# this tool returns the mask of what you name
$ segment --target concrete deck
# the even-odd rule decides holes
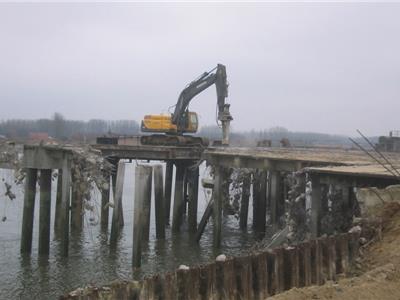
[[[172,160],[176,161],[183,160],[205,160],[209,164],[227,167],[250,168],[257,168],[282,171],[296,171],[302,169],[312,173],[328,174],[337,175],[394,179],[394,176],[361,151],[348,149],[316,148],[256,148],[234,147],[210,147],[206,148],[200,147],[140,146],[116,145],[97,145],[91,146],[104,156],[122,159],[155,160],[167,161]],[[67,145],[45,145],[43,146],[25,146],[24,166],[39,168],[38,163],[44,168],[57,168],[64,156],[70,154],[77,146]],[[394,153],[383,153],[388,158],[400,171],[400,154]]]
[[[306,168],[309,172],[360,176],[364,176],[388,178],[394,178],[391,174],[381,166],[374,161],[362,151],[346,149],[334,149],[296,148],[231,148],[209,148],[203,152],[203,158],[211,163],[225,166],[244,167],[263,167],[285,171]],[[383,154],[400,170],[400,154],[390,153]]]
[[[204,148],[198,147],[182,147],[160,146],[140,146],[118,145],[113,145],[97,144],[91,146],[94,148],[101,151],[104,156],[114,157],[120,159],[128,159],[151,160],[198,160],[202,159],[202,153],[204,150]]]

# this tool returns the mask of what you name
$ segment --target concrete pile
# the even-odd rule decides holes
[[[290,173],[286,176],[286,180],[290,188],[288,192],[287,199],[285,200],[286,208],[285,221],[288,228],[287,241],[288,239],[289,244],[305,240],[308,236],[309,228],[307,224],[306,199],[305,188],[305,184],[300,175],[295,173]]]

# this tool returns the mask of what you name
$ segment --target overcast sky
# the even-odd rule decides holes
[[[143,4],[137,3],[105,4],[0,4],[0,119],[19,118],[49,118],[56,111],[71,119],[130,119],[141,120],[144,114],[167,112],[168,107],[175,104],[181,90],[202,72],[212,69],[218,63],[226,64],[229,83],[229,97],[234,129],[257,129],[282,126],[294,131],[311,131],[354,135],[356,127],[369,135],[385,134],[392,129],[400,129],[400,4],[343,3],[329,4],[316,3],[190,4]],[[213,86],[192,100],[190,108],[199,113],[201,124],[215,124],[216,93]]]

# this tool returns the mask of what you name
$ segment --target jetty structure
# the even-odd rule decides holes
[[[151,193],[154,188],[157,238],[165,238],[165,226],[170,224],[173,232],[178,234],[182,229],[182,223],[185,213],[188,219],[188,230],[201,238],[201,233],[207,220],[197,220],[198,193],[201,180],[199,176],[199,165],[204,162],[213,168],[211,207],[204,213],[212,217],[214,247],[218,250],[222,237],[222,222],[224,205],[229,199],[231,169],[246,169],[246,174],[241,180],[242,193],[241,197],[240,228],[247,227],[249,198],[251,189],[253,205],[253,229],[264,233],[268,224],[279,230],[278,223],[290,213],[289,199],[294,197],[293,186],[300,188],[299,196],[303,193],[310,197],[310,201],[302,201],[301,205],[309,216],[309,227],[312,238],[316,238],[322,233],[321,220],[329,208],[328,191],[333,189],[343,211],[351,219],[356,212],[356,200],[353,188],[362,187],[384,187],[398,183],[399,179],[381,165],[374,162],[361,151],[341,149],[286,148],[258,148],[195,146],[186,147],[168,146],[145,146],[133,143],[127,144],[125,136],[121,142],[116,144],[96,144],[91,146],[102,160],[92,160],[91,164],[102,172],[105,184],[99,187],[102,195],[100,224],[106,231],[111,220],[110,245],[115,241],[124,223],[123,218],[122,196],[126,164],[135,160],[156,161],[156,164],[140,164],[136,166],[136,188],[134,196],[134,225],[133,266],[140,267],[140,244],[148,240],[151,208]],[[32,230],[37,182],[39,179],[40,197],[40,216],[39,253],[47,254],[49,250],[50,206],[56,204],[55,228],[60,239],[63,254],[68,256],[68,243],[71,230],[82,228],[83,216],[83,193],[78,188],[81,175],[73,173],[77,165],[74,159],[75,147],[54,145],[24,145],[22,166],[25,171],[24,207],[21,238],[21,253],[30,253],[32,242]],[[58,170],[57,199],[51,199],[51,175],[54,170]],[[386,154],[395,165],[400,163],[400,155],[395,153]],[[289,182],[286,177],[290,174],[295,174],[295,182]],[[110,190],[114,191],[114,203],[110,204]],[[112,209],[112,220],[108,219],[110,209]],[[174,188],[174,199],[170,198]],[[166,164],[163,169],[161,163]]]
[[[72,299],[95,299],[106,293],[110,299],[135,295],[140,299],[163,297],[167,299],[183,299],[192,293],[197,294],[193,299],[207,299],[213,295],[227,300],[226,289],[245,299],[275,294],[290,288],[318,284],[334,278],[340,273],[346,273],[357,257],[359,232],[352,229],[352,220],[360,214],[356,192],[358,188],[373,187],[383,188],[399,183],[400,153],[382,153],[387,163],[379,163],[362,151],[351,149],[276,147],[243,147],[194,145],[188,146],[158,146],[140,145],[138,137],[113,137],[113,143],[98,143],[88,146],[43,144],[23,145],[22,155],[0,161],[0,168],[15,168],[16,162],[24,175],[24,199],[20,251],[23,256],[31,255],[35,205],[39,205],[39,227],[38,254],[41,258],[50,255],[50,220],[54,220],[55,238],[59,240],[58,246],[62,256],[68,256],[69,239],[74,237],[72,232],[82,230],[89,187],[95,185],[101,191],[100,229],[108,234],[110,250],[118,246],[117,241],[124,223],[122,198],[127,164],[135,163],[135,179],[133,229],[132,268],[140,268],[142,261],[141,252],[144,245],[149,242],[150,214],[155,213],[156,239],[165,239],[167,225],[176,236],[188,229],[194,241],[199,241],[207,223],[213,228],[213,246],[216,254],[222,245],[224,214],[229,214],[230,197],[239,190],[240,204],[238,230],[246,229],[251,218],[253,231],[261,236],[277,232],[268,245],[253,255],[235,258],[217,257],[217,261],[200,267],[182,268],[172,273],[158,274],[140,281],[127,282],[110,288],[93,290],[81,289],[65,296]],[[211,198],[201,220],[197,220],[199,189],[200,184],[212,190]],[[200,178],[199,167],[203,163],[210,167],[212,178]],[[52,189],[56,189],[56,199],[52,199]],[[152,193],[154,197],[154,207],[152,207]],[[37,188],[40,196],[36,201]],[[251,200],[253,211],[249,212]],[[187,226],[182,225],[187,217]],[[49,216],[55,210],[54,217]]]

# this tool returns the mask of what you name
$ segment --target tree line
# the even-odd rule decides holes
[[[48,119],[27,120],[25,119],[15,119],[0,121],[0,135],[12,139],[25,139],[36,133],[46,133],[49,137],[61,140],[87,140],[95,138],[97,136],[106,134],[129,135],[138,134],[139,130],[139,124],[133,120],[111,120],[93,119],[88,121],[70,120],[65,119],[61,114],[55,113],[52,118]]]
[[[310,132],[299,132],[291,131],[284,127],[276,126],[278,127],[272,127],[268,129],[241,131],[232,130],[230,138],[230,142],[232,145],[245,146],[255,146],[258,141],[269,140],[272,146],[280,146],[280,141],[283,139],[288,139],[291,145],[300,147],[317,146],[353,146],[347,136]],[[210,126],[203,126],[197,135],[207,137],[211,139],[220,139],[223,131],[217,126],[214,125]],[[360,139],[356,138],[354,139],[358,140]]]
[[[140,133],[140,127],[138,122],[134,120],[111,120],[93,119],[88,121],[70,120],[66,119],[59,113],[55,113],[52,118],[46,119],[29,120],[23,119],[15,119],[0,121],[0,136],[12,139],[27,139],[34,133],[45,133],[50,137],[59,140],[65,141],[69,140],[82,141],[90,141],[95,139],[96,137],[108,134],[115,135],[135,135]],[[255,146],[258,141],[269,140],[273,146],[279,146],[282,139],[288,139],[291,145],[303,147],[312,146],[353,146],[345,135],[335,135],[311,132],[300,132],[290,131],[286,128],[278,126],[266,129],[242,131],[232,130],[230,137],[231,144],[239,146]],[[216,140],[221,139],[222,131],[220,127],[213,125],[208,126],[202,126],[196,135],[209,138],[211,140]],[[372,141],[376,142],[377,138],[372,136]]]

